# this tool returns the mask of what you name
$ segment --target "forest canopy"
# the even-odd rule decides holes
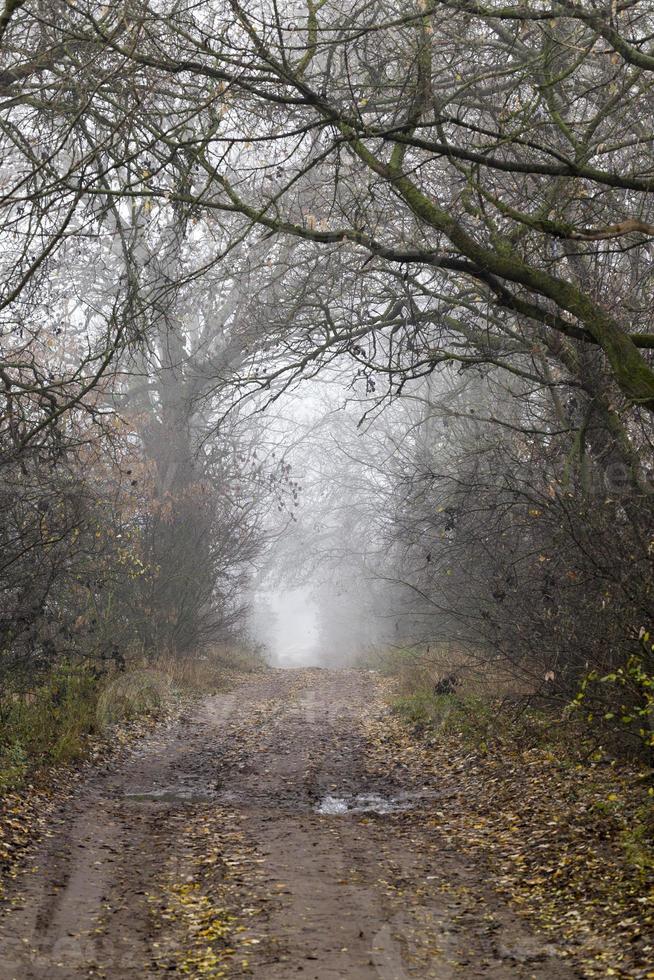
[[[283,453],[269,454],[254,414],[325,370],[358,393],[365,418],[377,416],[380,443],[357,450],[365,458],[357,491],[362,516],[351,556],[379,583],[382,606],[392,602],[395,642],[452,641],[479,658],[501,658],[564,704],[598,701],[600,718],[619,719],[631,738],[651,746],[652,496],[654,380],[652,323],[654,16],[649,2],[313,2],[124,2],[6,0],[0,19],[0,223],[2,230],[0,484],[2,669],[48,663],[65,652],[108,658],[126,649],[188,651],[242,629],[244,588],[265,543],[269,510],[286,522],[298,503],[298,486]]]

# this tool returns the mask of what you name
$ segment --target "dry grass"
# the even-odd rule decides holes
[[[238,675],[255,672],[265,668],[265,663],[257,654],[244,648],[233,646],[215,646],[199,655],[185,658],[163,656],[156,659],[152,666],[168,678],[173,688],[179,691],[191,693],[209,693],[223,691],[231,687]]]
[[[263,661],[255,654],[243,648],[222,646],[212,648],[198,655],[186,657],[161,656],[153,660],[130,666],[127,671],[115,677],[104,686],[98,700],[98,719],[102,728],[141,716],[161,713],[179,695],[209,694],[227,690],[232,686],[239,675],[263,669]]]
[[[572,742],[582,753],[589,750],[589,733],[579,729],[576,719],[562,720],[560,712],[533,707],[529,696],[534,690],[512,674],[506,662],[485,660],[481,651],[469,653],[449,645],[427,648],[396,649],[377,656],[375,667],[390,678],[389,700],[394,711],[418,733],[446,736],[455,735],[467,745],[483,752],[503,752],[507,747],[512,751],[551,743],[555,741]],[[442,693],[437,690],[437,682],[454,674],[457,680],[454,690]]]
[[[151,668],[129,669],[114,677],[104,685],[98,697],[97,708],[97,724],[100,732],[124,721],[132,721],[140,717],[161,713],[171,701],[173,691],[171,678],[163,671]]]
[[[367,665],[396,678],[398,695],[402,697],[431,694],[439,680],[454,674],[458,681],[456,691],[460,697],[476,699],[514,697],[530,693],[530,689],[513,675],[509,664],[486,658],[482,651],[466,652],[450,642],[426,647],[398,648],[377,653],[367,660]]]

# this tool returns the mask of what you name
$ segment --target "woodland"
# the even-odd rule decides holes
[[[337,777],[350,789],[363,742],[380,791],[438,784],[446,802],[377,842],[374,818],[347,826],[370,869],[388,844],[414,876],[408,910],[443,866],[464,896],[488,887],[453,863],[452,846],[489,865],[502,898],[563,943],[561,965],[531,976],[566,977],[569,956],[584,976],[652,977],[652,886],[654,882],[654,9],[648,0],[4,0],[0,13],[0,795],[0,871],[13,877],[33,834],[56,809],[48,783],[103,757],[169,710],[171,689],[222,691],[239,672],[243,721],[233,740],[216,704],[190,723],[180,770],[188,783],[217,763],[198,719],[219,718],[228,773],[258,773],[254,800],[272,778],[264,763],[288,737],[303,781],[300,713],[314,756],[339,750]],[[228,976],[225,960],[247,940],[234,927],[254,878],[208,877],[242,841],[230,810],[178,825],[154,813],[148,833],[120,810],[126,881],[152,846],[196,855],[184,881],[168,888],[168,922],[187,923],[194,953],[167,966],[193,976]],[[278,588],[302,590],[316,609],[316,662],[342,672],[275,672],[268,666],[274,611],[266,599]],[[497,976],[510,977],[551,954],[508,953],[496,944]],[[478,910],[471,955],[484,975],[491,926]],[[20,976],[136,976],[127,969],[88,974],[73,957],[65,971]],[[84,839],[90,863],[104,827],[87,838],[72,818],[68,854]],[[41,884],[49,895],[91,871],[55,876]],[[74,937],[80,898],[61,904]],[[284,738],[265,735],[274,702]],[[334,893],[356,904],[344,870]],[[271,832],[264,818],[248,854]],[[164,961],[157,941],[148,954],[158,970]],[[124,887],[101,878],[98,894]],[[382,691],[387,705],[368,718]],[[349,711],[350,736],[337,726]]]
[[[248,585],[260,557],[301,509],[302,491],[286,458],[288,437],[271,435],[266,413],[300,386],[337,385],[371,438],[336,437],[341,453],[319,492],[322,508],[345,487],[352,508],[332,511],[311,543],[311,520],[303,529],[304,550],[334,564],[334,533],[350,520],[349,565],[370,584],[367,616],[392,609],[378,642],[453,645],[485,663],[503,663],[542,697],[579,711],[634,751],[652,752],[652,518],[654,375],[652,326],[654,23],[649,3],[531,2],[313,2],[298,4],[129,0],[109,5],[83,0],[6,0],[0,20],[1,415],[0,420],[0,682],[10,699],[62,665],[91,664],[97,673],[164,652],[180,658],[243,637]]]

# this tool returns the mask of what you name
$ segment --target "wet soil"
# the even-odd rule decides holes
[[[365,672],[316,670],[269,671],[249,678],[231,693],[209,697],[172,725],[159,730],[123,759],[93,773],[51,819],[46,837],[34,848],[25,870],[8,890],[0,921],[0,979],[5,980],[74,980],[93,976],[121,980],[167,976],[249,976],[269,980],[299,976],[317,980],[408,980],[412,978],[570,978],[577,975],[566,961],[495,895],[487,872],[456,851],[450,843],[438,785],[424,785],[407,764],[382,768],[365,722],[385,711],[376,676]],[[206,841],[216,846],[223,868],[231,867],[231,913],[236,917],[256,912],[256,925],[240,926],[248,949],[248,959],[226,953],[218,965],[185,960],[178,954],[188,940],[188,923],[167,914],[166,882],[190,880],[188,834],[194,828],[204,828]],[[236,839],[249,856],[246,861],[229,850]],[[211,821],[218,818],[225,835],[211,835]]]

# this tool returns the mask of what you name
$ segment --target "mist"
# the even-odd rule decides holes
[[[264,980],[449,976],[460,967],[471,976],[652,976],[649,909],[654,880],[654,130],[653,0],[488,0],[203,0],[3,0],[0,23],[0,804],[0,977],[259,976]]]
[[[252,597],[251,620],[251,630],[256,643],[262,646],[270,663],[275,667],[289,668],[322,665],[321,652],[319,645],[318,608],[310,586],[257,592]]]

